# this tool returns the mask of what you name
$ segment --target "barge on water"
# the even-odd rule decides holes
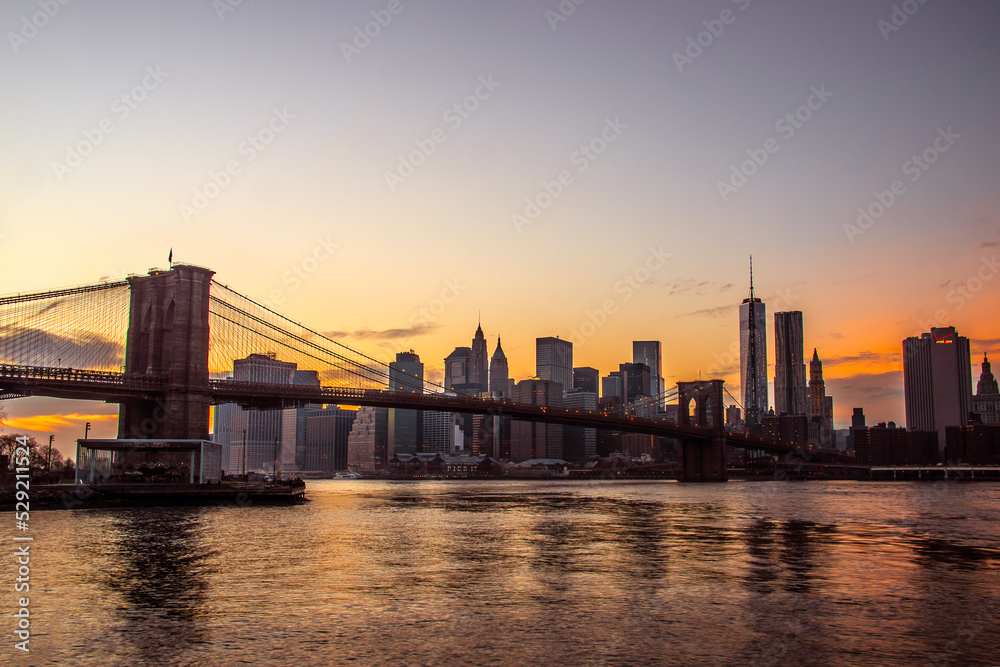
[[[280,482],[264,483],[224,481],[212,484],[168,483],[118,483],[30,485],[30,502],[32,510],[107,508],[124,507],[204,506],[292,505],[307,502],[305,482],[298,479]],[[15,498],[13,489],[9,487],[0,494],[0,510],[14,509]]]

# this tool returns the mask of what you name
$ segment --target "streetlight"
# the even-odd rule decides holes
[[[272,478],[276,478],[276,463],[278,443],[278,437],[274,437],[273,459]]]
[[[49,440],[47,460],[47,481],[51,481],[51,451],[54,435],[50,435]]]

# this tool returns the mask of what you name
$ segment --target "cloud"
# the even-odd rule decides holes
[[[659,282],[667,291],[668,297],[691,292],[698,296],[702,296],[712,293],[721,293],[733,287],[734,283],[728,283],[721,285],[714,281],[705,280],[697,281],[693,279],[685,279],[672,282]]]
[[[1000,241],[985,241],[980,243],[978,247],[981,248],[993,248],[1000,247]]]
[[[836,340],[840,340],[845,338],[845,336],[844,335],[837,332],[830,332],[830,337]]]
[[[8,419],[4,425],[9,428],[17,430],[40,431],[51,431],[66,427],[78,426],[83,423],[87,422],[114,421],[118,419],[118,414],[74,414],[61,414],[39,415]]]
[[[884,270],[878,270],[861,275],[855,275],[847,274],[846,278],[834,281],[833,285],[847,284],[853,282],[866,281],[871,278],[878,276],[885,272]]]
[[[737,303],[711,308],[701,309],[694,311],[677,315],[677,317],[701,316],[714,317],[720,317],[731,314],[732,311],[738,307]]]
[[[407,328],[399,328],[383,330],[374,330],[366,329],[351,331],[325,331],[323,335],[334,340],[346,338],[374,340],[397,340],[426,335],[441,327],[440,325],[430,324],[422,324]]]
[[[856,354],[827,357],[820,356],[825,368],[831,368],[840,365],[846,364],[869,363],[899,363],[901,360],[901,352],[885,352],[863,351]]]
[[[986,349],[986,351],[991,351],[995,350],[1000,351],[1000,338],[989,339],[971,338],[970,340],[970,344],[973,348],[982,349]]]
[[[882,373],[867,373],[854,375],[844,378],[826,380],[828,394],[833,396],[838,413],[849,415],[852,407],[862,407],[865,411],[868,425],[883,421],[895,421],[902,425],[905,421],[903,378],[902,370]],[[850,423],[839,423],[839,427],[846,427]]]

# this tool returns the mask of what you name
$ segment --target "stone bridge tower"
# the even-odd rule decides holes
[[[724,380],[708,380],[710,381],[678,382],[678,424],[685,426],[699,426],[713,429],[712,435],[702,439],[681,439],[679,481],[727,481],[726,456],[724,391]]]
[[[208,319],[209,295],[213,270],[188,265],[176,265],[169,271],[151,270],[147,276],[130,278],[130,313],[126,344],[125,375],[163,376],[166,382],[163,400],[132,400],[121,403],[118,438],[126,439],[209,439],[209,414],[211,403],[208,366],[209,328]]]

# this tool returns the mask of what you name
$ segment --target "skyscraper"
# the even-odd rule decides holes
[[[649,387],[646,393],[649,396],[658,396],[663,392],[662,357],[660,341],[633,341],[633,362],[646,364],[649,368]]]
[[[471,381],[472,351],[470,347],[456,347],[452,353],[444,359],[445,371],[444,387],[448,390],[453,390],[463,394],[469,391],[476,393]]]
[[[417,453],[422,451],[423,421],[422,411],[391,408],[388,415],[388,425],[387,460],[392,458],[396,453]],[[395,362],[389,363],[389,389],[402,392],[423,393],[423,365],[417,354],[411,351],[397,353]]]
[[[623,380],[625,394],[623,403],[628,404],[633,403],[642,398],[651,395],[648,393],[651,386],[650,378],[651,374],[649,367],[644,363],[632,363],[620,364],[619,372]]]
[[[580,389],[599,395],[600,374],[598,370],[590,367],[577,367],[573,369],[574,375],[574,381],[573,388]]]
[[[856,451],[855,437],[855,433],[866,428],[866,419],[864,413],[863,408],[853,408],[852,420],[847,441],[847,449],[850,451]]]
[[[529,422],[513,420],[511,424],[511,460],[517,462],[535,458],[550,458],[561,459],[563,455],[563,429],[561,425],[538,422]],[[560,384],[546,380],[528,379],[520,382],[515,386],[513,400],[518,403],[546,406],[562,407],[564,389]]]
[[[282,417],[281,452],[279,460],[281,470],[307,470],[306,463],[306,407],[319,408],[323,405],[311,405],[303,407],[282,410]],[[318,372],[313,370],[294,370],[292,384],[319,387],[320,381]]]
[[[433,411],[423,411],[423,452],[438,452],[442,454],[452,454],[453,450],[456,420],[455,415],[449,412]]]
[[[617,402],[624,403],[625,393],[624,375],[619,371],[613,371],[601,380],[601,393],[602,401],[610,402],[613,399],[617,398]]]
[[[349,469],[360,472],[372,472],[386,467],[386,455],[388,435],[388,408],[363,406],[358,409],[351,431],[348,437],[348,465]]]
[[[743,405],[746,415],[747,425],[760,424],[760,418],[767,413],[768,407],[766,338],[766,309],[761,300],[755,297],[753,288],[752,257],[750,271],[750,296],[741,303],[740,310],[741,379]]]
[[[469,375],[469,384],[478,386],[480,392],[489,390],[489,372],[487,342],[480,324],[477,328],[474,338],[472,342]]]
[[[596,429],[592,428],[576,426],[563,426],[563,458],[571,462],[580,462],[596,455]],[[597,393],[584,389],[574,388],[564,395],[564,407],[585,410],[596,411],[598,400]]]
[[[984,355],[981,373],[977,386],[976,394],[973,398],[973,411],[979,414],[983,424],[993,425],[1000,424],[1000,389],[997,381],[991,371],[991,366],[988,358]]]
[[[814,347],[814,355],[810,363],[810,378],[809,389],[810,397],[808,414],[810,418],[824,416],[825,410],[825,383],[823,376],[822,363],[818,356],[818,350]]]
[[[775,312],[774,318],[775,330],[775,347],[774,408],[776,414],[808,415],[806,377],[803,347],[803,320],[801,311]]]
[[[489,391],[500,394],[504,398],[509,400],[512,396],[512,384],[510,380],[509,373],[508,361],[502,349],[501,343],[499,335],[497,346],[491,358],[489,372]]]
[[[536,376],[543,380],[559,383],[565,392],[573,387],[573,349],[572,342],[554,337],[536,338]]]
[[[224,452],[222,458],[227,465],[227,472],[238,473],[256,471],[260,472],[271,471],[276,457],[281,461],[282,428],[284,415],[282,410],[245,410],[236,405],[228,404],[218,406],[215,411],[215,430],[220,443],[228,451],[228,455]],[[279,361],[274,353],[262,354],[250,354],[247,358],[234,360],[232,380],[239,381],[276,384],[294,384],[297,376],[297,367],[296,363]],[[295,411],[291,411],[293,419]]]
[[[954,327],[941,327],[903,341],[903,361],[905,406],[907,425],[909,429],[937,431],[939,451],[943,453],[946,441],[946,426],[966,426],[972,405],[971,362],[970,344],[968,339],[958,335]]]
[[[835,436],[833,420],[833,398],[826,394],[821,360],[818,356],[818,350],[814,348],[814,355],[810,363],[809,401],[807,407],[807,413],[811,424],[816,426],[817,439],[824,448],[834,444]]]
[[[356,411],[342,409],[334,406],[324,408],[315,407],[304,410],[305,418],[305,455],[304,470],[331,472],[346,470],[348,466],[348,439],[357,416]]]

